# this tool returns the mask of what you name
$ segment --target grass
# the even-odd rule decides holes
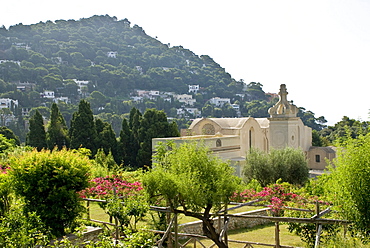
[[[228,240],[233,240],[255,242],[269,244],[275,244],[275,226],[273,223],[271,224],[262,225],[251,228],[245,228],[234,230],[228,231]],[[304,244],[297,235],[291,234],[287,229],[288,225],[280,225],[280,245],[284,245],[298,247],[304,247]],[[232,242],[229,242],[229,248],[240,248],[245,247],[245,244],[236,243]],[[214,243],[208,239],[200,240],[207,247],[209,247]],[[193,244],[189,245],[185,247],[193,247]],[[260,245],[256,247],[261,247]]]
[[[90,219],[103,221],[108,222],[109,222],[109,215],[106,214],[103,209],[99,206],[97,202],[90,202]]]
[[[274,244],[275,240],[275,228],[274,224],[268,224],[266,225],[262,225],[251,228],[244,228],[236,230],[232,230],[228,232],[228,239],[231,240],[247,241],[271,244]],[[289,233],[287,229],[287,225],[280,225],[280,244],[298,247],[304,247],[304,244],[297,235]],[[109,217],[100,207],[96,202],[90,202],[90,217],[91,219],[109,222]],[[181,215],[178,220],[179,224],[190,222],[198,220],[198,219],[193,218]],[[232,213],[243,212],[258,209],[258,207],[251,207],[247,206],[242,208],[231,211],[229,212]],[[229,245],[230,248],[235,248],[244,247],[246,244],[238,244],[230,242]],[[209,247],[213,242],[209,240],[200,241]],[[193,247],[193,243],[191,246],[190,244],[186,247]]]

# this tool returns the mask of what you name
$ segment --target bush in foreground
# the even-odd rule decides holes
[[[90,164],[89,158],[75,151],[68,151],[64,149],[60,151],[54,150],[55,151],[43,150],[40,153],[35,150],[31,152],[25,152],[18,156],[11,157],[9,161],[11,168],[10,172],[12,183],[13,183],[16,195],[23,197],[25,202],[24,209],[27,212],[35,212],[40,218],[47,228],[50,228],[53,235],[60,236],[65,234],[65,228],[69,228],[73,229],[76,218],[81,214],[84,209],[79,196],[76,192],[88,187],[88,175]]]

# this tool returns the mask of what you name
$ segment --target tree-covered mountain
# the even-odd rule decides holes
[[[147,109],[155,108],[164,111],[167,116],[175,120],[180,128],[186,128],[190,119],[200,116],[205,117],[238,117],[243,116],[268,117],[267,111],[277,100],[265,93],[260,83],[253,82],[246,84],[241,80],[237,81],[208,55],[199,56],[181,46],[171,46],[147,35],[143,29],[137,25],[133,25],[126,19],[120,20],[107,15],[73,20],[61,20],[42,22],[30,25],[17,24],[8,28],[0,27],[0,99],[6,99],[7,108],[0,107],[0,120],[2,126],[7,126],[24,141],[29,130],[26,122],[38,111],[46,121],[51,120],[50,109],[55,101],[69,129],[81,98],[90,103],[94,116],[111,124],[116,136],[120,135],[123,117],[127,117],[134,107],[144,113]],[[324,117],[316,118],[312,112],[301,108],[300,116],[307,125],[317,130],[323,129],[325,121]],[[138,96],[138,90],[157,92],[156,96],[142,97],[139,101],[132,98]],[[190,94],[193,102],[183,101],[176,97],[182,94]],[[199,86],[199,90],[189,93],[189,85]],[[227,103],[218,105],[209,99],[220,99]]]
[[[1,63],[0,78],[7,82],[23,82],[36,83],[35,91],[53,90],[57,95],[76,94],[76,89],[68,79],[89,80],[88,91],[97,90],[109,97],[117,97],[124,98],[134,89],[141,89],[167,91],[178,93],[187,93],[188,85],[196,84],[203,88],[203,93],[214,94],[223,98],[236,93],[238,83],[218,64],[210,57],[206,55],[198,56],[191,51],[180,46],[171,47],[147,35],[143,29],[137,25],[132,25],[127,19],[119,20],[115,17],[106,16],[95,16],[78,20],[61,20],[42,22],[31,25],[17,24],[6,29],[5,27],[0,28],[0,60],[12,61],[16,63]],[[20,67],[16,64],[20,61]]]

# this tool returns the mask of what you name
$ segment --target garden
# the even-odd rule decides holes
[[[243,179],[236,177],[228,163],[212,155],[202,144],[188,143],[177,146],[173,143],[161,144],[153,158],[153,168],[131,171],[114,164],[112,154],[106,155],[101,149],[93,159],[89,150],[82,148],[76,150],[70,149],[39,150],[16,146],[14,142],[0,135],[1,151],[0,192],[0,243],[2,247],[190,247],[212,247],[257,247],[262,244],[275,247],[367,247],[370,227],[369,201],[370,171],[369,161],[370,135],[365,135],[342,143],[343,147],[329,172],[315,179],[308,179],[308,173],[303,154],[299,151],[288,148],[264,154],[258,151],[252,151],[247,158]],[[233,218],[264,219],[270,222],[261,226],[231,228]],[[181,227],[185,222],[199,220],[201,233],[183,235]],[[88,226],[100,227],[101,233],[91,240],[84,238],[83,233]],[[253,211],[266,209],[266,215],[255,215]],[[71,233],[75,234],[75,239],[69,239]]]

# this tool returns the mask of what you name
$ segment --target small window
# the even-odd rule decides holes
[[[222,145],[221,141],[222,140],[218,139],[216,141],[216,147],[221,147]]]
[[[318,163],[320,163],[321,159],[320,160],[320,155],[315,155],[315,161]]]

